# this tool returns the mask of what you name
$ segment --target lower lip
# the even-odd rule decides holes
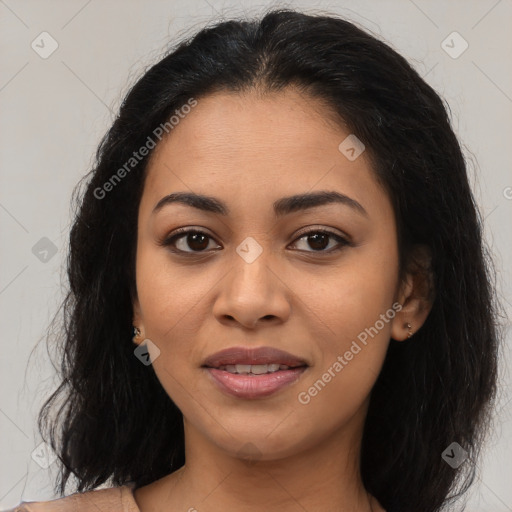
[[[293,369],[287,370],[279,370],[272,373],[250,376],[252,375],[235,374],[214,368],[206,368],[206,369],[220,389],[220,390],[229,395],[245,399],[253,399],[267,397],[298,380],[307,368],[307,365]]]

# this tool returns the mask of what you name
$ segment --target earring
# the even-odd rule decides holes
[[[134,326],[133,327],[133,334],[134,334],[133,338],[132,338],[134,342],[139,338],[141,334],[141,330],[138,327]]]
[[[410,323],[406,323],[405,326],[406,328],[407,326],[408,332],[408,338],[410,338],[413,334],[411,328],[412,330],[412,327]]]

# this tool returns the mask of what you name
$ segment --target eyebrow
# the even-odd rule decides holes
[[[281,198],[273,203],[273,208],[276,216],[281,217],[299,211],[335,203],[347,206],[363,216],[368,217],[368,213],[360,203],[346,195],[335,191],[320,191],[295,195]],[[154,214],[167,205],[178,203],[193,207],[199,210],[226,216],[230,214],[230,210],[224,202],[216,198],[199,194],[186,192],[176,192],[165,196],[157,203],[153,210],[152,214]]]

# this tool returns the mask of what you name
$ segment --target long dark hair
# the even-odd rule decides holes
[[[373,389],[361,448],[361,469],[364,486],[386,507],[412,512],[433,512],[466,489],[474,479],[474,463],[491,424],[490,418],[497,385],[497,356],[499,351],[498,302],[493,291],[495,273],[482,234],[482,222],[469,185],[464,157],[450,123],[447,108],[438,95],[398,53],[379,40],[337,15],[306,14],[285,8],[268,12],[258,20],[228,20],[206,28],[176,45],[141,77],[125,97],[117,118],[98,146],[94,167],[75,191],[77,213],[71,231],[68,264],[69,292],[63,305],[64,331],[62,338],[61,385],[44,404],[38,417],[39,430],[60,458],[58,492],[63,495],[70,475],[78,480],[77,491],[91,490],[105,483],[146,485],[180,468],[185,463],[182,414],[163,389],[151,366],[144,366],[134,355],[132,324],[137,215],[149,154],[127,168],[133,152],[155,139],[155,129],[165,124],[177,109],[214,91],[279,90],[292,85],[311,97],[321,100],[366,146],[376,178],[386,187],[393,204],[398,231],[401,278],[410,267],[415,244],[429,246],[435,299],[425,324],[410,340],[399,343],[391,340],[385,362]],[[444,461],[441,454],[455,441],[469,454],[469,460],[456,469]],[[63,399],[54,417],[48,413]]]

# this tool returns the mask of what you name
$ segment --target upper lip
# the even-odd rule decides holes
[[[251,348],[239,346],[225,349],[211,355],[203,362],[203,366],[217,368],[224,365],[235,364],[245,364],[249,365],[258,364],[280,364],[292,367],[303,366],[308,366],[305,360],[299,357],[284,351],[271,347],[263,347]]]

